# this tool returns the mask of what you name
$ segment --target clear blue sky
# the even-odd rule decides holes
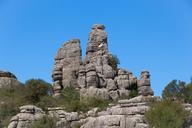
[[[125,68],[133,72],[138,78],[141,70],[146,69],[151,72],[152,86],[156,95],[160,95],[165,85],[174,79],[178,79],[189,82],[192,75],[192,59],[191,55],[192,43],[192,0],[106,0],[99,0],[95,1],[87,0],[0,0],[0,70],[8,70],[16,74],[19,80],[23,82],[31,78],[41,78],[51,83],[51,73],[54,61],[53,59],[59,47],[66,41],[73,38],[80,38],[84,54],[88,36],[92,24],[97,23],[105,24],[107,33],[108,31],[110,51],[119,57],[121,64],[120,66]]]

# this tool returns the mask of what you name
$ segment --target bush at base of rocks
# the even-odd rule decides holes
[[[5,86],[1,88],[0,89],[0,127],[2,128],[6,126],[9,122],[10,118],[15,115],[15,114],[19,112],[19,109],[18,108],[25,103],[24,100],[25,102],[23,95],[22,97],[22,93],[24,96],[24,92],[22,86],[17,85],[15,86]]]
[[[163,100],[165,101],[157,102],[153,102],[151,105],[150,109],[145,115],[146,118],[151,127],[158,128],[181,128],[187,116],[187,112],[184,109],[180,103],[167,100]]]
[[[110,101],[108,100],[94,98],[92,97],[80,99],[80,95],[78,91],[77,92],[74,88],[70,87],[68,87],[64,89],[61,94],[60,98],[56,99],[57,103],[57,105],[62,106],[64,107],[66,111],[71,112],[73,111],[78,112],[86,112],[92,109],[93,108],[97,107],[100,109],[98,110],[103,110],[109,106]]]
[[[56,118],[48,117],[50,116],[45,116],[43,117],[37,121],[33,123],[31,127],[29,128],[55,128],[56,126],[57,119]]]

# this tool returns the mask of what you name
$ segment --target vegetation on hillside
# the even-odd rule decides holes
[[[40,120],[39,120],[32,124],[33,125],[29,128],[55,128],[57,120],[58,119],[47,116],[42,117]]]
[[[9,119],[14,115],[19,112],[19,109],[18,108],[25,103],[25,100],[23,95],[25,95],[25,90],[21,84],[21,86],[17,85],[19,86],[8,86],[5,88],[1,88],[0,91],[0,127],[2,128],[2,127],[7,125],[8,122],[9,124]]]
[[[175,102],[168,100],[164,100],[160,102],[155,102],[151,104],[150,110],[145,114],[145,116],[147,120],[150,125],[151,128],[182,128],[184,122],[187,116],[187,113],[183,108],[180,102]]]
[[[64,107],[66,111],[71,112],[71,111],[82,112],[86,112],[91,109],[95,107],[97,107],[101,110],[103,110],[107,108],[110,102],[111,101],[101,99],[91,98],[80,100],[80,96],[79,92],[74,89],[75,88],[68,87],[63,90],[61,94],[60,98],[55,99],[50,95],[52,92],[52,88],[50,84],[40,79],[31,79],[26,82],[25,85],[12,86],[8,86],[3,88],[0,88],[0,127],[4,127],[8,125],[10,118],[18,113],[19,113],[19,107],[23,105],[33,104],[34,105],[41,108],[46,112],[48,107]],[[39,125],[43,122],[45,122],[50,118],[45,118],[45,121],[41,120],[38,125]]]
[[[39,106],[43,104],[47,104],[46,102],[42,102],[45,97],[52,97],[48,94],[51,90],[51,85],[48,83],[40,79],[30,79],[32,80],[28,80],[24,85],[10,86],[12,85],[1,88],[0,89],[0,127],[6,127],[9,122],[11,117],[15,115],[19,112],[19,107],[23,105],[33,104]]]
[[[162,98],[163,98],[161,102],[157,102],[151,103],[151,105],[150,109],[145,115],[146,118],[151,127],[160,128],[182,128],[188,116],[187,111],[185,111],[182,105],[182,103],[192,103],[192,81],[188,84],[182,81],[172,80],[164,89],[162,93]]]
[[[100,111],[106,109],[112,101],[107,100],[92,98],[80,99],[80,95],[78,91],[71,87],[68,87],[63,90],[60,97],[56,99],[51,96],[52,92],[52,86],[48,83],[40,79],[32,79],[27,81],[24,85],[12,86],[7,86],[0,89],[0,127],[4,127],[8,125],[11,117],[15,115],[19,112],[19,107],[23,105],[33,104],[41,108],[46,112],[48,107],[63,107],[66,111],[70,112],[74,111],[79,112],[86,112],[93,108],[98,107]],[[151,127],[162,128],[181,128],[187,116],[186,111],[184,111],[181,102],[192,103],[192,82],[185,84],[185,82],[173,80],[166,86],[162,94],[163,98],[161,102],[155,102],[151,103],[151,109],[147,112],[145,116]],[[40,128],[44,126],[51,127],[55,124],[55,120],[49,117],[45,117],[40,120],[34,124],[32,128],[37,126]],[[137,86],[135,86],[131,89],[133,90],[131,96],[123,98],[129,98],[137,96]]]

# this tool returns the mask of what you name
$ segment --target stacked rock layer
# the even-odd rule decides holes
[[[59,50],[55,58],[55,64],[54,69],[52,74],[54,89],[55,94],[56,96],[59,92],[59,91],[63,89],[64,87],[69,86],[77,87],[78,85],[77,80],[77,76],[79,69],[79,67],[82,62],[81,53],[80,40],[76,39],[73,39],[63,44],[63,45]]]
[[[33,122],[34,123],[36,121],[37,121],[42,118],[45,114],[42,110],[42,109],[39,108],[33,105],[28,105],[20,107],[20,113],[15,116],[11,118],[10,123],[8,127],[9,128],[29,128]]]
[[[134,76],[132,72],[120,68],[114,69],[112,65],[110,65],[111,58],[114,56],[108,50],[107,34],[105,31],[105,26],[103,25],[97,24],[93,26],[91,32],[90,32],[86,50],[86,55],[84,60],[80,59],[82,58],[80,43],[81,42],[77,39],[69,41],[62,46],[59,50],[56,56],[55,61],[55,65],[52,76],[54,83],[54,91],[55,95],[58,95],[62,89],[68,86],[74,87],[80,90],[81,97],[98,97],[106,99],[111,99],[115,100],[123,96],[128,96],[132,88],[138,88],[139,94],[142,95],[153,95],[153,92],[150,87],[150,75],[148,71],[143,71],[141,74],[141,79],[139,80]]]
[[[99,108],[95,108],[91,110],[86,113],[70,112],[70,113],[65,111],[64,108],[60,107],[56,108],[48,108],[47,116],[57,119],[55,128],[77,128],[75,127],[84,128],[149,128],[149,125],[148,125],[144,116],[145,112],[150,109],[149,108],[149,104],[151,101],[158,100],[158,98],[153,96],[139,96],[129,100],[120,100],[116,106],[109,107],[106,111],[104,111],[98,112]],[[36,107],[32,105],[28,105],[26,106],[22,106],[20,109],[20,113],[13,117],[10,122],[8,128],[28,128],[34,123],[42,118],[46,114],[41,109]]]

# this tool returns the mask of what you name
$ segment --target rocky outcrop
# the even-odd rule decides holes
[[[80,41],[76,39],[68,42],[63,45],[59,50],[56,56],[55,61],[55,65],[52,76],[53,77],[54,95],[58,95],[60,91],[64,88],[68,86],[72,86],[80,90],[81,97],[92,97],[116,100],[120,97],[125,96],[129,96],[131,90],[138,88],[139,90],[139,94],[147,96],[148,95],[153,95],[153,92],[150,87],[150,80],[149,76],[150,76],[148,71],[143,71],[141,74],[141,79],[139,80],[134,76],[132,72],[120,68],[118,69],[114,69],[114,66],[111,65],[111,59],[113,59],[113,55],[109,52],[108,47],[107,34],[105,30],[105,26],[100,24],[95,24],[97,25],[93,25],[91,32],[90,32],[86,50],[86,55],[84,60],[81,60],[81,54]]]
[[[55,58],[55,64],[54,69],[52,74],[54,91],[55,95],[57,95],[64,87],[69,86],[77,87],[78,86],[77,81],[77,75],[79,68],[80,64],[82,63],[81,60],[82,60],[81,57],[82,56],[81,53],[80,40],[76,39],[73,39],[63,44],[61,48],[59,50]]]
[[[46,114],[42,111],[43,110],[33,105],[26,105],[28,106],[24,106],[20,107],[20,113],[13,117],[12,117],[9,125],[8,128],[29,128],[31,124],[43,117]]]
[[[58,119],[58,122],[56,124],[56,128],[73,128],[73,124],[74,126],[76,122],[80,120],[79,115],[77,112],[71,112],[71,113],[64,111],[64,108],[60,108],[62,107],[58,108],[48,108],[48,113],[50,116]]]
[[[57,119],[56,128],[75,128],[75,126],[79,126],[81,128],[149,128],[144,116],[145,112],[149,110],[149,103],[152,101],[156,101],[160,99],[158,97],[150,96],[139,96],[132,99],[126,100],[120,100],[117,105],[108,108],[106,109],[108,110],[99,112],[99,108],[95,108],[87,112],[88,113],[66,112],[63,107],[53,108],[48,108],[48,112],[47,115],[49,116]],[[24,106],[20,107],[20,113],[13,117],[10,122],[8,128],[27,128],[36,121],[43,117],[45,114],[42,110],[34,106],[30,105],[26,106]]]
[[[97,25],[93,25],[92,30],[89,35],[89,36],[86,52],[86,57],[84,61],[84,64],[92,63],[99,64],[99,65],[103,62],[105,64],[109,64],[107,63],[108,59],[107,61],[108,54],[108,50],[107,33],[103,30],[105,30],[105,26],[103,25],[95,24]]]
[[[17,79],[17,78],[13,73],[4,71],[0,71],[0,88],[4,86],[4,87],[9,86],[14,86],[21,85],[21,84]]]
[[[129,100],[122,100],[118,102],[118,105],[112,107],[107,109],[107,111],[98,113],[98,117],[91,117],[87,118],[87,122],[80,127],[83,128],[149,128],[149,127],[144,116],[145,112],[149,110],[149,103],[153,100],[158,100],[158,98],[157,97],[149,96],[139,96]]]
[[[149,128],[149,126],[145,118],[145,114],[150,108],[150,103],[156,101],[161,101],[160,97],[148,96],[139,96],[134,98],[125,100],[119,100],[117,104],[116,105],[112,105],[104,111],[99,112],[99,108],[94,108],[91,110],[85,113],[79,112],[67,112],[66,113],[65,108],[60,107],[54,108],[48,108],[47,116],[53,117],[53,118],[57,119],[56,125],[55,128],[76,128],[77,126],[80,128]],[[31,105],[26,105],[28,106],[24,106],[20,107],[20,113],[13,117],[12,118],[8,127],[9,128],[27,128],[36,121],[45,116],[45,112],[35,106]],[[186,128],[191,128],[192,124],[192,119],[191,114],[186,120],[183,127]],[[183,104],[183,108],[190,113],[192,112],[192,105],[190,104]]]
[[[141,78],[138,82],[138,91],[139,95],[144,95],[145,96],[150,95],[154,95],[154,93],[150,86],[151,86],[150,81],[150,73],[147,71],[142,71],[141,74]]]

